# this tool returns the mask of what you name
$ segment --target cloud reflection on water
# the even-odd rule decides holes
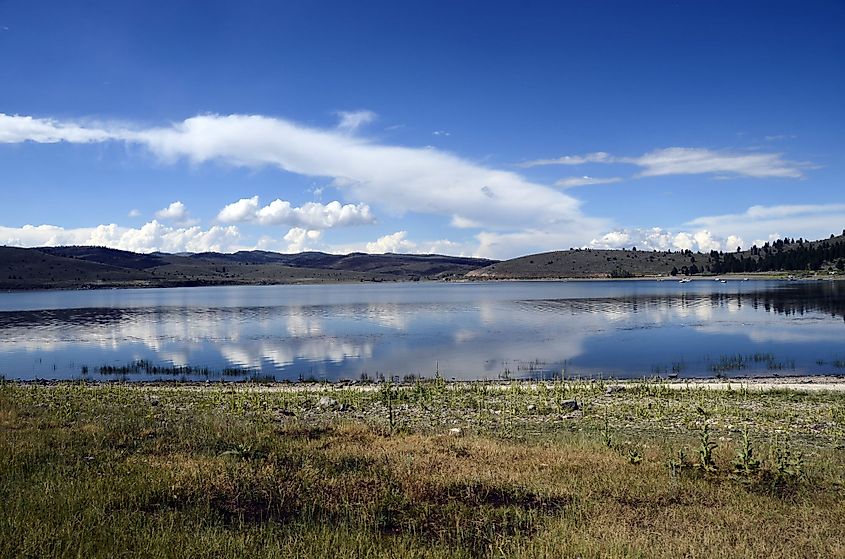
[[[701,360],[704,352],[786,350],[809,362],[825,347],[842,347],[844,306],[840,285],[750,285],[737,283],[729,289],[701,284],[689,290],[645,282],[638,286],[609,287],[559,284],[514,284],[468,290],[441,284],[423,295],[408,288],[376,301],[363,302],[367,293],[350,290],[349,304],[327,286],[327,304],[300,304],[288,297],[272,303],[264,290],[252,296],[236,290],[239,306],[217,298],[169,305],[0,311],[0,372],[12,377],[14,368],[35,375],[50,375],[49,365],[58,365],[54,375],[75,375],[81,362],[94,366],[144,359],[180,366],[205,366],[212,369],[239,368],[290,378],[306,373],[331,378],[355,378],[362,372],[432,374],[436,368],[447,376],[489,378],[509,370],[514,375],[563,369],[640,375],[648,372],[649,364],[689,358]]]

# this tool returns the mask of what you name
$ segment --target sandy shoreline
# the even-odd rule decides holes
[[[675,389],[733,390],[744,389],[756,391],[763,391],[784,390],[802,392],[815,392],[822,391],[845,392],[845,377],[837,375],[821,376],[783,377],[765,377],[741,379],[708,379],[676,380],[658,384]]]
[[[456,389],[482,386],[492,389],[506,389],[514,385],[535,387],[561,382],[584,384],[602,384],[606,387],[616,386],[627,389],[643,386],[656,386],[676,390],[699,390],[718,391],[745,390],[762,392],[781,390],[800,392],[845,392],[845,375],[817,375],[819,376],[767,377],[757,377],[722,379],[697,378],[661,380],[645,379],[566,379],[562,381],[513,380],[506,381],[473,380],[445,380],[445,385]],[[255,383],[247,381],[190,381],[184,382],[175,380],[133,381],[89,380],[84,383],[93,386],[129,385],[144,389],[166,388],[185,390],[225,390],[267,392],[316,392],[354,390],[367,392],[382,389],[384,383],[362,383],[355,381],[317,382],[265,382]],[[79,383],[79,380],[27,380],[5,379],[10,383],[34,386],[59,386]],[[412,388],[415,383],[396,383],[397,388]],[[433,379],[423,379],[424,383]]]

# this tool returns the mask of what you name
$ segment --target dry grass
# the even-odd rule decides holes
[[[452,436],[443,428],[391,430],[379,422],[345,419],[329,412],[301,417],[273,414],[274,404],[235,407],[229,395],[161,389],[153,404],[148,391],[127,387],[103,389],[80,386],[34,388],[6,383],[0,386],[0,481],[0,555],[7,557],[83,556],[206,557],[235,556],[272,557],[845,557],[845,502],[842,448],[807,446],[800,470],[774,481],[774,464],[764,460],[760,475],[741,479],[731,473],[737,445],[719,444],[712,472],[694,467],[695,434],[663,436],[651,426],[640,436],[616,432],[610,447],[595,430],[553,429],[537,431],[533,422],[504,431],[476,426],[472,435]],[[689,450],[688,463],[672,472],[667,462],[682,444]]]

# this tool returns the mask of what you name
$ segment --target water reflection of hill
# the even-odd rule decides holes
[[[68,325],[108,325],[124,321],[130,317],[138,314],[138,309],[108,308],[80,308],[76,309],[55,309],[24,311],[12,311],[0,312],[0,331],[15,328],[25,328],[46,329]]]
[[[612,315],[663,310],[691,310],[709,308],[727,308],[740,309],[748,307],[787,316],[795,315],[800,316],[810,313],[821,313],[845,319],[845,286],[839,282],[826,282],[823,286],[816,283],[794,283],[775,289],[745,292],[715,292],[707,293],[683,292],[628,294],[623,297],[596,298],[556,299],[522,301],[518,304],[527,306],[534,310],[551,312],[594,313]]]
[[[809,312],[821,312],[845,319],[845,286],[840,282],[828,282],[821,289],[818,284],[804,283],[796,283],[782,289],[769,292],[757,293],[746,295],[752,302],[776,313],[789,315],[794,314],[802,315]]]

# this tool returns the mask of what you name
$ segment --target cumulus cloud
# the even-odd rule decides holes
[[[218,213],[217,218],[220,221],[226,223],[241,222],[254,220],[259,207],[259,196],[252,196],[254,197],[241,199],[236,202],[227,205]]]
[[[730,244],[723,239],[715,237],[710,231],[706,230],[671,232],[658,227],[652,228],[641,228],[625,229],[609,232],[591,241],[588,247],[598,249],[615,249],[636,247],[641,250],[689,250],[703,252],[709,252],[713,250],[726,250]],[[731,237],[730,242],[736,241],[737,237]]]
[[[336,114],[339,118],[338,128],[351,133],[360,127],[369,123],[375,120],[377,116],[374,112],[367,110],[359,110],[357,111],[338,111]]]
[[[722,240],[714,238],[711,232],[707,230],[701,230],[695,232],[693,236],[700,252],[709,252],[715,250],[721,250],[723,245]]]
[[[551,236],[578,244],[608,228],[609,220],[584,216],[578,200],[552,187],[530,181],[517,173],[488,167],[437,149],[417,148],[379,144],[341,130],[326,130],[303,126],[284,119],[245,115],[202,115],[169,126],[135,129],[112,126],[92,128],[37,118],[39,131],[14,133],[14,141],[24,141],[36,135],[73,141],[74,135],[93,141],[113,140],[142,145],[167,162],[184,158],[196,164],[214,160],[252,168],[271,166],[300,175],[331,178],[333,184],[364,204],[377,204],[396,214],[412,212],[440,215],[461,223],[471,224],[492,234],[520,234],[496,245],[511,251],[495,254],[502,258],[517,255]],[[221,221],[236,222],[239,215],[249,215],[251,199],[223,214]],[[0,126],[9,128],[27,117],[7,117]],[[523,228],[529,222],[537,234],[530,239]],[[517,245],[517,239],[524,239],[525,245]],[[61,132],[73,129],[73,134]]]
[[[445,239],[430,241],[416,242],[409,240],[407,231],[402,230],[380,237],[374,241],[366,243],[364,249],[348,246],[339,248],[341,252],[365,252],[374,254],[395,253],[418,254],[443,254],[464,255],[468,254],[467,246]]]
[[[178,224],[187,225],[193,225],[197,223],[197,221],[190,218],[186,206],[180,201],[174,201],[166,207],[157,211],[155,215],[159,219],[171,221]]]
[[[287,243],[286,252],[292,253],[301,252],[308,250],[313,250],[313,246],[320,238],[323,232],[316,230],[310,230],[298,227],[294,227],[289,230],[284,239]]]
[[[136,218],[141,216],[141,214],[140,210],[136,209],[132,209],[127,213],[128,217],[132,218]]]
[[[375,241],[367,243],[366,248],[366,252],[373,253],[399,253],[412,251],[416,248],[416,244],[407,240],[407,231],[402,230],[379,238]]]
[[[673,234],[658,227],[644,229],[624,229],[612,231],[592,240],[589,244],[590,248],[603,249],[612,249],[637,247],[644,250],[663,250],[691,248],[691,238],[688,242],[687,237],[676,238]]]
[[[290,202],[277,199],[268,205],[258,210],[256,214],[257,220],[263,224],[296,224],[314,229],[322,229],[374,223],[375,219],[369,208],[366,204],[349,204],[343,205],[336,200],[324,205],[316,202],[309,202],[300,207],[293,207]]]
[[[558,180],[554,185],[565,188],[569,188],[581,186],[594,185],[609,184],[621,182],[623,178],[617,177],[604,177],[606,178],[583,176],[579,177],[569,177]]]
[[[234,226],[225,227],[215,226],[208,229],[197,227],[171,227],[153,220],[138,228],[121,227],[115,224],[107,224],[86,228],[72,228],[68,229],[52,225],[25,225],[19,228],[0,227],[0,244],[5,245],[29,247],[46,246],[77,245],[104,246],[124,250],[145,253],[158,251],[167,252],[194,252],[215,251],[230,252],[241,248],[238,244],[241,238],[239,230]]]
[[[728,235],[724,243],[724,251],[731,251],[737,248],[741,249],[747,245],[741,236],[735,235]]]
[[[290,202],[278,199],[261,208],[258,195],[253,197],[241,199],[224,207],[217,216],[219,221],[227,223],[253,221],[263,225],[291,225],[315,230],[374,223],[375,219],[369,207],[365,204],[348,204],[344,205],[337,201],[332,201],[325,205],[317,202],[309,202],[300,207],[294,207]]]
[[[740,152],[725,150],[713,150],[705,148],[677,147],[670,147],[654,150],[638,157],[617,157],[604,152],[598,152],[580,156],[566,156],[555,159],[543,159],[521,163],[520,167],[532,167],[544,165],[580,165],[588,163],[623,164],[635,165],[641,169],[637,176],[641,177],[675,175],[708,174],[719,176],[739,176],[755,178],[803,178],[803,169],[812,168],[813,164],[785,160],[781,153]]]
[[[613,230],[593,239],[588,246],[595,248],[629,248],[634,246],[649,250],[690,250],[707,252],[711,250],[734,251],[738,248],[747,249],[753,244],[759,246],[783,237],[802,237],[812,240],[823,239],[831,234],[840,232],[845,224],[845,204],[753,206],[741,213],[699,217],[684,224],[680,230],[672,231],[657,227]]]

